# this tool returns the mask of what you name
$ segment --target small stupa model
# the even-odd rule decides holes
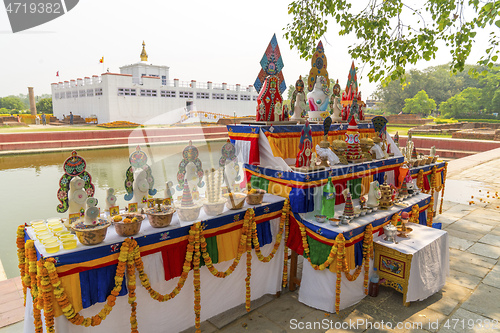
[[[358,163],[366,161],[363,155],[360,144],[358,127],[356,121],[354,117],[351,117],[348,128],[345,134],[346,138],[344,139],[347,144],[347,150],[346,155],[348,162],[353,163]]]
[[[347,217],[353,217],[354,215],[354,209],[353,204],[352,197],[351,193],[347,190],[347,191],[345,194],[345,203],[343,215]]]
[[[405,178],[402,183],[401,188],[399,191],[401,197],[403,197],[403,199],[407,197],[409,193],[408,194],[408,189],[407,184]]]
[[[189,185],[186,178],[183,183],[184,183],[183,194],[181,200],[180,205],[178,205],[178,210],[179,220],[182,221],[187,222],[196,220],[198,217],[202,206],[194,202]]]
[[[384,184],[380,185],[381,199],[380,197],[379,203],[379,207],[382,209],[386,209],[390,208],[393,204],[393,191],[391,187],[387,182],[387,174],[385,174],[384,177]]]
[[[345,141],[341,140],[334,140],[332,143],[332,149],[335,154],[339,159],[339,163],[343,165],[347,165],[348,163],[346,156],[347,143]]]

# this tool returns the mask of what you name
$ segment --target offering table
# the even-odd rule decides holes
[[[413,229],[408,238],[395,237],[398,243],[388,242],[382,237],[377,237],[374,241],[375,258],[374,265],[377,269],[380,279],[385,279],[382,285],[390,286],[403,294],[403,304],[409,307],[409,302],[425,299],[440,290],[444,285],[449,272],[449,256],[448,235],[445,231],[411,223],[407,226]]]
[[[75,250],[63,250],[52,255],[45,252],[41,245],[35,241],[38,259],[51,257],[55,258],[57,273],[72,305],[83,317],[90,317],[98,313],[103,307],[107,297],[114,285],[114,279],[120,247],[125,238],[117,235],[111,226],[104,242],[94,246],[86,246],[79,244]],[[211,258],[218,270],[223,272],[230,267],[236,255],[246,211],[250,208],[254,208],[257,233],[263,256],[272,251],[279,231],[280,220],[285,200],[280,197],[265,195],[263,204],[255,206],[246,205],[241,210],[226,210],[221,216],[209,217],[202,213],[197,221],[202,221],[208,249]],[[177,285],[184,261],[189,231],[194,222],[180,222],[175,213],[171,225],[165,228],[152,228],[146,218],[143,222],[140,233],[134,236],[140,248],[141,257],[152,288],[161,294],[170,293]],[[140,332],[178,332],[193,326],[195,317],[193,307],[193,272],[191,269],[183,288],[176,297],[166,302],[160,303],[150,297],[146,289],[141,286],[141,281],[136,271],[137,320]],[[245,302],[245,280],[247,273],[246,255],[244,252],[239,263],[232,274],[222,279],[213,276],[206,266],[200,267],[201,315],[202,321]],[[252,300],[260,297],[265,294],[275,294],[281,290],[284,254],[284,242],[281,243],[273,259],[269,262],[260,262],[252,249],[250,287]],[[125,296],[118,296],[112,311],[97,327],[89,328],[73,325],[56,308],[55,327],[57,332],[122,332],[130,330],[130,306]],[[34,332],[33,305],[29,288],[26,300],[25,323],[25,332]],[[31,228],[26,228],[25,239],[35,238]],[[127,294],[125,278],[120,295]]]
[[[304,261],[299,293],[299,301],[309,306],[328,312],[336,312],[335,303],[337,296],[335,285],[337,280],[337,260],[335,259],[328,269],[320,270],[314,269],[311,264],[319,265],[325,261],[332,247],[338,247],[339,234],[345,241],[345,258],[350,274],[354,274],[357,265],[361,270],[361,274],[353,281],[349,281],[344,272],[341,273],[340,295],[337,306],[339,310],[357,303],[365,297],[364,278],[364,240],[367,232],[374,236],[383,233],[383,226],[387,224],[395,214],[400,214],[404,211],[409,212],[417,204],[419,213],[418,219],[419,223],[426,224],[426,213],[430,200],[430,195],[421,193],[403,201],[400,205],[395,205],[387,210],[381,210],[356,218],[347,225],[332,226],[327,223],[319,223],[315,221],[313,213],[299,214],[293,212],[290,221],[290,231],[287,244],[295,253],[303,256],[305,251],[302,230],[304,230],[310,254],[311,262],[306,259]],[[290,271],[290,278],[291,284],[297,272]],[[336,211],[342,212],[344,205],[336,205]],[[368,264],[370,271],[374,261],[370,259]]]

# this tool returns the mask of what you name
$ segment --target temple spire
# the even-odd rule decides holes
[[[143,45],[142,51],[140,55],[141,61],[146,61],[148,60],[148,56],[145,49],[145,43],[143,40],[142,47]]]

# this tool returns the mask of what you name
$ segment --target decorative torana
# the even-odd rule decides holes
[[[85,182],[84,189],[88,196],[91,197],[94,195],[95,190],[94,186],[91,181],[91,177],[89,173],[85,171],[86,167],[86,161],[82,157],[78,156],[76,151],[73,151],[70,157],[64,162],[63,167],[65,174],[61,178],[59,182],[60,187],[57,194],[57,198],[61,203],[57,207],[57,212],[62,213],[66,212],[69,207],[68,198],[68,194],[70,187],[70,181],[75,177],[79,177]]]
[[[330,83],[327,68],[327,59],[324,52],[324,48],[322,42],[320,41],[312,58],[311,63],[311,68],[308,79],[308,90],[311,91],[313,90],[318,76],[323,76],[326,80],[328,88],[330,87]]]
[[[358,89],[358,85],[357,78],[356,69],[353,61],[350,69],[346,86],[345,90],[342,95],[341,101],[342,109],[342,121],[350,121],[350,118],[354,116],[359,120],[364,120],[363,107],[367,106],[362,100],[361,93]]]
[[[178,183],[177,188],[179,191],[184,189],[184,185],[186,174],[186,167],[191,161],[195,165],[198,179],[199,178],[198,187],[203,187],[204,183],[203,179],[204,173],[202,166],[202,163],[198,156],[199,156],[199,152],[197,148],[193,145],[190,139],[188,146],[184,149],[182,154],[183,158],[179,164],[177,176]]]
[[[133,194],[134,171],[142,169],[146,172],[146,178],[149,185],[148,194],[153,196],[158,192],[154,187],[154,180],[150,166],[147,163],[148,158],[146,153],[141,150],[140,146],[137,146],[135,151],[130,155],[129,159],[130,167],[127,169],[125,182],[124,182],[127,193],[124,197],[126,201],[130,201],[133,197],[134,192]]]
[[[283,75],[282,70],[284,66],[279,47],[277,42],[276,35],[274,34],[260,62],[261,66],[262,67],[254,84],[255,90],[259,93],[262,88],[265,80],[267,76],[272,75],[277,75],[279,82],[279,90],[281,95],[286,89],[286,84]]]

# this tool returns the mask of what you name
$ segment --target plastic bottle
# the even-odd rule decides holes
[[[323,191],[322,201],[321,214],[322,215],[326,216],[327,220],[329,218],[333,218],[335,213],[335,195],[336,197],[335,189],[331,177],[329,177],[328,180],[327,184],[324,186]]]
[[[373,297],[377,297],[378,296],[379,288],[379,276],[377,272],[377,268],[373,268],[373,272],[369,280],[369,286],[368,295]]]

